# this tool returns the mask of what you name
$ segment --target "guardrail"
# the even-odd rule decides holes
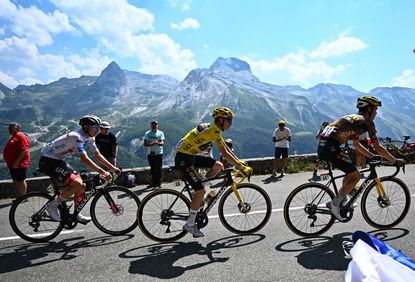
[[[122,175],[117,179],[117,183],[122,186],[127,174],[131,173],[135,175],[136,185],[146,185],[150,183],[151,180],[150,167],[138,167],[140,168],[123,169]],[[253,169],[255,174],[260,175],[267,174],[271,174],[273,167],[273,157],[262,158],[244,159]],[[39,191],[46,191],[48,186],[50,185],[50,179],[46,176],[40,176],[42,177],[29,178],[25,179],[28,185],[28,192]],[[16,193],[16,189],[12,180],[0,180],[0,199],[14,197]],[[163,182],[171,182],[181,178],[178,171],[171,172],[167,172],[168,166],[163,166]],[[289,156],[289,159],[297,159],[303,162],[310,162],[316,158],[316,154],[305,154],[303,155],[295,155]]]

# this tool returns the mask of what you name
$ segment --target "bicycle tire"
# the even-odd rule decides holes
[[[328,187],[319,183],[306,183],[299,186],[292,191],[287,198],[284,205],[284,220],[291,231],[300,236],[305,237],[310,237],[322,234],[331,228],[335,221],[335,219],[324,204],[335,197],[333,191]],[[327,213],[317,213],[316,210],[319,206],[322,210],[327,210]],[[318,201],[315,204],[314,201]]]
[[[229,195],[234,195],[233,190],[229,189],[226,190],[220,200],[218,209],[218,213],[220,220],[226,229],[237,234],[248,234],[256,232],[264,227],[269,220],[272,212],[272,205],[269,197],[265,190],[254,184],[248,183],[244,183],[236,186],[246,206],[249,206],[249,212],[242,212],[240,204],[236,197],[232,197]]]
[[[382,177],[380,180],[390,201],[390,205],[383,205],[377,201],[379,196],[375,187],[376,184],[373,180],[362,194],[361,208],[362,214],[366,222],[373,227],[379,229],[391,228],[400,223],[406,216],[410,208],[411,198],[410,192],[406,184],[400,179],[393,177]]]
[[[63,229],[63,225],[59,222],[52,220],[46,210],[43,209],[46,203],[52,199],[50,195],[38,192],[34,193],[29,193],[20,197],[13,203],[9,212],[9,222],[14,232],[21,238],[29,242],[40,243],[46,242],[56,237]]]
[[[173,242],[185,236],[188,233],[182,229],[183,226],[187,220],[190,208],[190,200],[180,192],[170,189],[162,189],[154,191],[149,194],[142,200],[137,213],[137,218],[138,224],[143,234],[150,239],[159,242]],[[173,207],[170,207],[174,201],[176,201]]]
[[[103,189],[96,194],[91,203],[90,212],[93,223],[98,229],[107,234],[115,236],[123,235],[129,233],[137,227],[136,215],[140,201],[135,193],[127,188],[119,186],[112,186]],[[116,205],[116,212],[113,208],[113,205]],[[109,195],[108,199],[106,195]]]

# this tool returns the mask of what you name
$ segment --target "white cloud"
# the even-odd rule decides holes
[[[325,42],[321,43],[317,50],[312,51],[308,54],[311,59],[316,59],[320,58],[322,59],[335,56],[340,56],[367,48],[369,46],[365,42],[358,38],[349,36],[344,36],[342,33],[335,41],[329,42]]]
[[[188,74],[188,72],[196,67],[193,54],[190,50],[182,49],[180,45],[174,42],[170,37],[165,34],[151,34],[147,35],[140,35],[135,40],[137,53],[135,54],[139,59],[141,63],[140,71],[151,74],[168,74],[174,77],[182,79]]]
[[[300,85],[306,88],[310,87],[322,82],[327,83],[337,83],[334,76],[346,70],[348,66],[347,64],[341,64],[331,65],[323,59],[335,56],[340,56],[366,48],[367,46],[361,39],[349,36],[345,36],[341,34],[335,41],[322,43],[317,49],[312,51],[300,50],[294,53],[290,53],[278,58],[269,61],[265,60],[258,60],[248,57],[241,58],[249,63],[252,69],[253,73],[259,77],[263,81],[280,85]]]
[[[10,28],[16,35],[22,38],[26,38],[31,42],[39,46],[49,45],[53,43],[52,35],[58,34],[62,32],[73,32],[75,31],[74,27],[70,24],[67,16],[59,11],[56,10],[52,13],[45,13],[34,6],[27,8],[21,6],[17,6],[8,0],[0,0],[5,7],[5,10],[1,9],[4,12],[0,12],[0,17],[6,18],[12,23]]]
[[[411,88],[415,88],[415,74],[414,70],[410,69],[405,69],[407,70],[404,70],[401,76],[393,78],[393,82],[392,86],[406,87]]]
[[[176,23],[172,23],[170,24],[171,28],[179,30],[188,29],[196,29],[200,27],[200,25],[197,19],[191,18],[187,18],[178,24]]]
[[[8,87],[12,89],[18,85],[18,82],[11,76],[6,73],[5,73],[0,70],[0,82],[2,83]]]
[[[5,33],[5,28],[0,27],[0,35],[4,35]]]
[[[190,3],[193,1],[189,0],[168,0],[168,1],[172,7],[182,7],[180,8],[184,11],[186,11],[190,10]]]

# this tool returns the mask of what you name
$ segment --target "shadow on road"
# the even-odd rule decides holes
[[[15,245],[0,249],[2,261],[0,264],[0,273],[5,273],[46,264],[61,260],[69,260],[77,258],[76,252],[80,249],[103,246],[105,245],[114,244],[131,239],[134,235],[125,235],[116,237],[112,236],[108,236],[100,237],[84,240],[84,237],[79,237],[67,239],[57,242],[51,242],[35,244],[33,243],[28,243],[17,245]],[[49,256],[54,257],[50,259],[44,259]],[[7,249],[12,249],[12,252],[7,252]],[[57,257],[56,254],[62,254]]]
[[[266,236],[259,234],[254,234],[250,235],[241,235],[228,237],[217,240],[207,244],[205,248],[198,242],[176,242],[164,244],[156,244],[135,248],[120,254],[120,258],[140,258],[137,260],[130,262],[129,273],[146,275],[154,278],[167,279],[179,277],[187,271],[200,268],[213,263],[223,263],[230,259],[223,254],[224,250],[229,248],[242,247],[262,241]],[[188,256],[194,255],[207,256],[206,262],[198,263],[184,267],[175,265],[175,262]]]
[[[352,232],[345,232],[337,234],[332,237],[326,236],[321,236],[309,238],[301,238],[285,242],[276,246],[276,251],[283,252],[298,252],[297,260],[300,265],[307,269],[336,270],[346,270],[350,259],[346,259],[342,246],[342,242],[345,241],[352,242]],[[369,232],[378,238],[384,241],[388,241],[404,237],[410,232],[406,229],[396,228],[384,230],[374,230]]]
[[[282,180],[282,177],[280,176],[271,176],[261,181],[265,184],[268,184],[277,182]]]

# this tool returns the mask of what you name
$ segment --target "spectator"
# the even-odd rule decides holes
[[[144,136],[144,146],[148,148],[148,161],[150,166],[152,181],[147,187],[148,188],[157,187],[161,187],[162,165],[163,151],[163,147],[165,140],[164,133],[158,129],[158,123],[155,119],[151,123],[151,130],[147,131]]]
[[[26,171],[30,164],[30,142],[27,136],[21,132],[21,125],[16,122],[13,122],[9,124],[8,130],[11,136],[5,145],[3,152],[3,157],[10,171],[11,178],[14,182],[17,189],[18,197],[26,194],[27,190],[26,175]]]
[[[107,121],[102,121],[101,125],[100,126],[100,131],[95,138],[95,142],[101,154],[114,166],[116,166],[117,149],[117,145],[118,145],[116,136],[111,132],[110,131],[110,123]]]
[[[276,128],[273,134],[273,138],[272,140],[275,144],[275,151],[274,168],[272,176],[276,176],[278,170],[278,166],[280,157],[282,157],[281,162],[281,173],[280,177],[284,177],[287,163],[289,143],[291,140],[292,135],[290,129],[285,127],[285,120],[279,120],[278,124],[278,128]]]

